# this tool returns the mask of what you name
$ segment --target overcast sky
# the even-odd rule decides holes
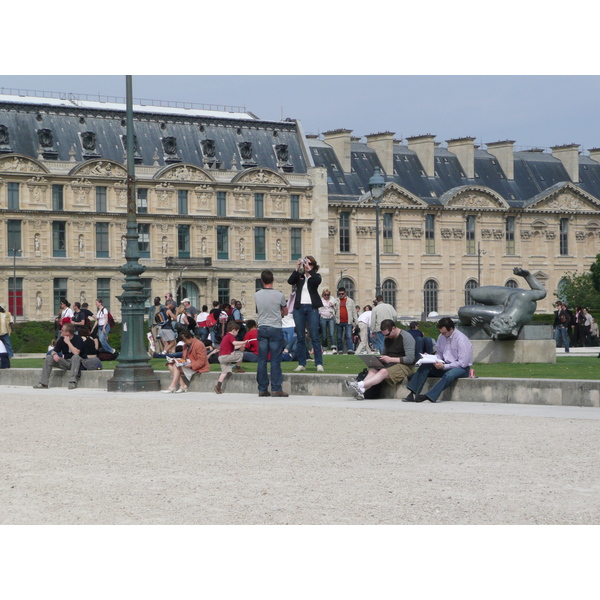
[[[320,133],[331,129],[344,128],[352,130],[356,136],[386,131],[394,132],[397,138],[428,133],[435,134],[439,142],[458,137],[471,136],[484,143],[508,139],[516,140],[516,147],[547,147],[574,142],[586,149],[600,146],[600,121],[597,117],[600,97],[600,76],[297,76],[133,76],[133,91],[136,98],[234,106],[243,106],[262,119],[277,120],[288,117],[300,120],[306,133]],[[16,88],[32,90],[125,97],[125,76],[0,76],[0,89]]]

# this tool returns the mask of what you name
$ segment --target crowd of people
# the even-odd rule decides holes
[[[575,311],[571,311],[563,301],[557,301],[556,306],[554,325],[554,337],[557,347],[561,347],[565,349],[565,353],[569,353],[571,347],[595,347],[599,345],[599,330],[598,325],[587,307],[576,306]]]
[[[214,389],[217,394],[223,393],[226,380],[234,373],[244,373],[243,362],[257,362],[257,382],[259,396],[287,396],[282,387],[281,361],[297,361],[295,372],[305,372],[308,360],[313,361],[318,373],[325,372],[323,356],[329,354],[378,355],[379,365],[367,369],[357,378],[346,383],[354,398],[373,397],[373,389],[384,383],[395,385],[407,379],[410,393],[403,401],[436,401],[443,390],[458,378],[468,376],[472,361],[472,345],[449,318],[443,318],[437,324],[440,334],[437,341],[423,335],[417,322],[412,321],[408,332],[396,326],[397,311],[379,295],[361,310],[343,287],[339,287],[335,299],[328,288],[318,293],[322,281],[317,260],[310,255],[299,259],[287,282],[291,289],[288,295],[276,289],[273,272],[267,269],[261,273],[262,288],[254,296],[258,320],[244,318],[242,301],[234,299],[223,303],[214,300],[211,308],[204,304],[199,310],[185,297],[178,306],[171,293],[155,297],[148,313],[149,357],[166,359],[172,378],[164,393],[185,393],[193,375],[209,372],[211,362],[220,364],[221,372]],[[109,334],[114,321],[100,298],[95,301],[96,311],[92,312],[86,302],[71,304],[63,298],[55,320],[56,336],[49,346],[37,389],[47,388],[52,367],[69,371],[69,389],[75,389],[82,369],[102,369],[102,360],[115,360],[119,353],[109,344]],[[579,306],[572,312],[560,301],[555,304],[554,340],[568,352],[573,346],[598,346],[598,326],[587,308]],[[0,303],[0,369],[9,367],[13,352],[10,337],[13,318]],[[442,378],[425,396],[420,393],[429,376]],[[271,366],[269,382],[268,362]]]

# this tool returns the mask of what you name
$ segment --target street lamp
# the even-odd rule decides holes
[[[177,300],[178,306],[181,302],[182,297],[183,298],[182,280],[183,272],[189,267],[182,267],[181,269],[180,267],[179,278],[179,284],[177,296]]]
[[[369,182],[369,186],[371,193],[371,198],[375,204],[376,214],[376,296],[381,295],[380,270],[379,229],[380,213],[380,209],[379,205],[382,199],[385,186],[385,180],[380,171],[379,167],[375,167],[374,173]]]
[[[481,287],[481,255],[486,254],[486,251],[480,249],[480,242],[478,242],[477,250],[478,258],[478,280],[477,278],[478,287]]]
[[[160,391],[160,381],[151,367],[146,350],[144,324],[146,294],[140,276],[147,268],[140,263],[139,236],[137,226],[137,206],[135,194],[135,177],[133,111],[132,76],[126,76],[126,136],[127,176],[127,226],[125,255],[126,263],[118,269],[125,275],[125,282],[122,287],[124,291],[122,295],[117,297],[122,305],[122,345],[113,377],[107,382],[107,391],[120,392]]]
[[[14,321],[16,321],[17,307],[17,290],[16,269],[16,259],[17,253],[21,253],[22,251],[19,247],[19,249],[14,248],[10,250],[12,250],[13,254],[13,302],[12,317]]]

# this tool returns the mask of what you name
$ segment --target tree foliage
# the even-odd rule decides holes
[[[595,262],[590,267],[591,278],[593,286],[596,291],[600,292],[600,254],[597,254]]]
[[[600,310],[600,292],[595,288],[591,272],[583,273],[572,272],[565,274],[561,288],[560,293],[556,294],[571,309],[579,305],[583,307],[587,307],[592,311],[596,311]]]

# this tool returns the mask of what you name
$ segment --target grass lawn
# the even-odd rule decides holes
[[[474,365],[476,377],[532,378],[600,380],[600,359],[595,356],[583,356],[581,357],[557,357],[557,364],[539,364],[535,363],[513,364],[478,364]],[[358,356],[336,355],[325,355],[324,360],[325,373],[335,374],[356,375],[364,368],[364,364]],[[42,368],[43,359],[12,359],[11,368]],[[149,362],[155,370],[167,370],[164,359],[153,359]],[[284,373],[292,372],[298,362],[282,362],[282,369]],[[256,363],[243,363],[243,368],[248,372],[256,372]],[[103,362],[104,369],[110,370],[114,368],[117,363],[113,361]],[[316,373],[314,362],[308,362],[306,373]],[[211,364],[211,371],[220,371],[220,366],[216,364]]]

